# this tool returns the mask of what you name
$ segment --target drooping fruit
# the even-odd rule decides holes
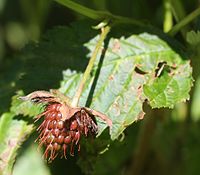
[[[54,160],[59,154],[63,157],[67,158],[68,151],[72,157],[74,155],[74,151],[76,148],[80,152],[80,141],[82,136],[96,136],[98,129],[97,123],[95,121],[94,116],[97,116],[104,120],[111,127],[113,122],[105,115],[97,111],[84,107],[76,107],[74,108],[70,106],[63,94],[58,93],[59,95],[57,96],[54,89],[54,93],[50,92],[42,91],[36,91],[28,95],[20,98],[23,100],[30,100],[36,103],[44,103],[44,111],[36,117],[35,121],[43,120],[37,130],[39,132],[38,141],[40,146],[44,145],[45,147],[44,158],[50,161]]]
[[[59,153],[66,158],[67,154],[68,150],[73,157],[75,148],[76,146],[80,152],[80,144],[79,142],[81,138],[81,136],[87,136],[89,131],[91,135],[96,135],[98,129],[96,123],[92,119],[91,120],[89,115],[82,116],[81,111],[76,112],[70,119],[63,121],[61,112],[59,110],[62,104],[58,103],[49,103],[45,108],[44,116],[44,120],[40,126],[38,131],[40,134],[38,139],[40,145],[44,145],[46,148],[44,156],[44,158],[51,160],[55,159]],[[87,127],[89,126],[90,128]]]

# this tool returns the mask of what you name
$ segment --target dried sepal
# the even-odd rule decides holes
[[[19,97],[19,99],[26,101],[30,101],[36,103],[49,102],[53,102],[57,101],[57,100],[53,94],[47,91],[35,91],[25,96]]]
[[[100,112],[90,108],[85,107],[81,108],[83,109],[88,113],[94,116],[96,116],[100,118],[106,122],[109,127],[112,127],[112,120],[111,120],[104,114]]]

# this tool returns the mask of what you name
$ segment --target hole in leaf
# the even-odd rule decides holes
[[[135,67],[135,72],[139,74],[142,74],[143,75],[148,73],[142,70],[137,67]]]

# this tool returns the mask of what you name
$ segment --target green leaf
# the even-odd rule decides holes
[[[194,32],[196,31],[191,30],[193,31],[187,32],[186,39],[187,42],[192,45],[198,45],[200,42],[200,31]]]
[[[43,160],[41,151],[38,150],[36,145],[31,144],[31,145],[23,154],[23,155],[18,158],[14,167],[13,174],[14,175],[23,175],[21,174],[33,175],[37,174],[38,175],[50,175],[50,172],[47,166]]]
[[[24,95],[22,91],[17,91],[17,95],[13,96],[12,101],[12,105],[10,109],[11,112],[3,114],[0,119],[0,159],[1,157],[0,164],[0,174],[4,175],[11,173],[15,160],[17,153],[18,150],[26,138],[28,136],[32,133],[33,129],[33,125],[28,124],[27,122],[19,118],[20,119],[15,119],[15,116],[17,116],[21,114],[27,116],[34,116],[38,114],[40,112],[41,106],[35,105],[30,102],[25,102],[18,99],[18,97]]]
[[[4,175],[11,174],[13,165],[15,161],[15,156],[16,158],[17,151],[20,146],[26,138],[26,136],[30,134],[31,133],[33,128],[32,125],[28,125],[26,121],[13,119],[14,115],[11,113],[7,113],[2,115],[0,120],[1,132],[2,133],[0,139],[0,174]]]
[[[184,101],[189,98],[189,91],[192,85],[191,68],[188,61],[183,61],[183,58],[175,52],[173,50],[168,44],[156,36],[145,33],[137,35],[133,35],[125,39],[123,37],[119,39],[111,38],[107,47],[102,65],[98,70],[98,64],[100,57],[100,53],[92,75],[88,81],[80,99],[80,106],[84,106],[87,102],[91,108],[98,110],[108,115],[112,119],[113,123],[110,133],[112,139],[116,139],[124,130],[129,125],[141,118],[143,118],[144,114],[142,107],[146,98],[148,100],[153,108],[170,107],[179,102]],[[73,97],[81,78],[82,74],[68,71],[64,71],[64,80],[62,81],[60,90],[68,96]],[[89,57],[96,46],[97,37],[84,45],[90,50]],[[163,71],[160,67],[161,72],[159,76],[156,76],[160,63],[165,63],[169,70],[167,73],[164,67]],[[106,124],[100,120],[98,120],[99,130],[99,136],[106,127]],[[99,75],[97,80],[93,85],[93,81],[95,78],[95,73]],[[89,95],[89,101],[86,100]],[[91,92],[93,93],[91,97]]]
[[[164,73],[164,75],[160,77],[145,85],[144,86],[144,93],[145,95],[148,99],[152,108],[156,108],[167,107],[171,108],[174,107],[174,104],[184,101],[188,100],[189,98],[189,92],[191,88],[192,82],[191,71],[192,73],[192,71],[188,61],[184,64],[180,65],[177,69],[173,70],[170,74],[168,73]]]
[[[1,144],[4,140],[8,131],[8,129],[10,125],[10,123],[11,123],[14,116],[12,113],[5,113],[1,116],[0,121],[0,142]]]

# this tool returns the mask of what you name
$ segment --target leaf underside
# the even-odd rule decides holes
[[[185,61],[164,42],[159,37],[146,33],[137,35],[133,35],[127,38],[119,38],[121,39],[110,38],[106,51],[100,68],[97,63],[102,62],[101,58],[101,54],[99,54],[93,73],[85,86],[80,101],[80,106],[84,106],[87,102],[87,99],[91,92],[93,92],[91,99],[90,107],[106,114],[113,120],[113,126],[110,131],[111,139],[115,139],[123,132],[126,127],[139,119],[143,118],[144,114],[142,107],[145,100],[147,99],[152,108],[156,108],[167,107],[172,108],[176,103],[184,101],[189,98],[189,93],[192,83],[191,68],[189,62]],[[68,70],[63,72],[64,79],[61,83],[60,91],[69,96],[73,97],[82,76],[82,73],[73,72]],[[98,36],[84,45],[90,50],[90,56],[95,46],[98,39]],[[100,129],[99,136],[106,127],[106,124],[99,120],[98,123]],[[95,76],[99,76],[96,82],[95,80]],[[163,63],[162,68],[158,65]],[[156,74],[159,70],[159,75]]]

